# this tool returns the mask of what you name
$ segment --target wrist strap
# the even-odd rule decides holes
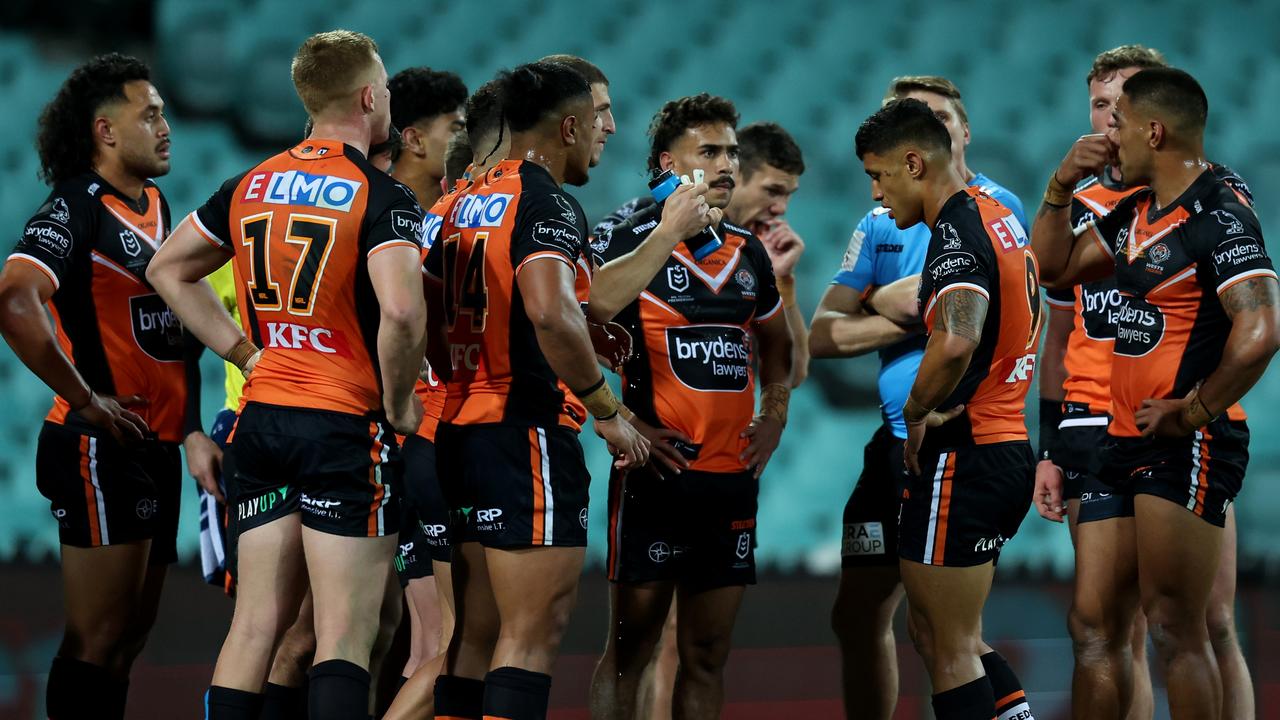
[[[932,409],[927,408],[910,396],[909,396],[904,404],[903,410],[904,420],[910,424],[916,424],[925,421]],[[917,413],[912,411],[913,406],[921,412]],[[912,421],[911,416],[919,414],[917,418]]]
[[[618,414],[621,407],[621,403],[607,384],[602,376],[599,382],[593,385],[591,390],[582,394],[578,394],[579,399],[596,420],[610,420]]]
[[[1182,412],[1184,420],[1194,429],[1202,428],[1210,424],[1216,417],[1208,409],[1199,395],[1197,390],[1192,393],[1192,395],[1187,405]]]
[[[260,350],[253,343],[246,338],[242,337],[237,343],[227,354],[223,356],[226,361],[234,365],[244,373],[246,363]]]
[[[1071,201],[1073,193],[1072,189],[1067,187],[1060,182],[1057,178],[1055,170],[1051,177],[1044,194],[1043,201],[1046,205],[1060,209],[1068,207]]]

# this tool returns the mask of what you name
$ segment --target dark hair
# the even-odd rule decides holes
[[[55,96],[43,109],[39,118],[36,142],[40,163],[39,177],[47,183],[55,184],[90,170],[93,164],[95,149],[93,130],[93,122],[99,110],[107,103],[127,100],[124,85],[133,81],[150,79],[150,68],[139,59],[117,53],[111,53],[96,57],[72,71]]]
[[[735,128],[739,120],[738,110],[730,100],[705,93],[666,102],[652,119],[648,131],[651,141],[651,148],[648,160],[648,169],[651,173],[660,167],[659,159],[662,152],[669,151],[672,144],[690,128],[715,123],[723,123]]]
[[[1136,68],[1143,69],[1168,67],[1168,63],[1160,51],[1137,44],[1127,44],[1105,51],[1096,56],[1086,80],[1087,85],[1096,80],[1109,80],[1116,72],[1128,68]]]
[[[914,143],[924,150],[936,151],[949,156],[951,152],[951,138],[945,126],[925,102],[911,98],[892,100],[865,120],[858,129],[855,138],[855,149],[857,157],[861,160],[868,153],[882,155],[906,143]]]
[[[423,119],[431,119],[443,114],[454,112],[466,102],[468,94],[466,86],[456,73],[433,70],[427,67],[414,67],[397,72],[387,83],[392,95],[390,110],[392,124],[399,128],[406,128]]]
[[[496,79],[498,83],[502,100],[502,113],[511,132],[525,132],[575,98],[591,96],[589,86],[585,78],[567,65],[552,62],[536,61],[500,73]]]
[[[1201,135],[1206,124],[1209,109],[1207,97],[1199,83],[1188,73],[1179,69],[1166,67],[1145,69],[1128,78],[1122,90],[1133,105],[1142,105],[1153,110],[1161,117],[1172,121],[1179,131],[1194,135]]]
[[[444,163],[446,183],[451,187],[458,179],[462,178],[473,161],[474,153],[466,131],[459,131],[452,136],[447,144]]]
[[[967,114],[960,91],[957,86],[945,77],[921,75],[922,76],[902,76],[894,78],[891,82],[884,98],[885,103],[894,99],[902,99],[912,92],[923,91],[944,97],[950,100],[961,122],[968,125]]]
[[[576,71],[591,85],[597,84],[610,85],[607,77],[599,67],[587,60],[578,56],[566,54],[554,54],[541,58],[540,62],[551,62],[565,65]]]
[[[466,133],[468,141],[474,152],[492,153],[500,145],[504,123],[502,93],[501,84],[496,80],[492,80],[479,87],[468,99],[466,105]]]
[[[402,133],[393,123],[389,128],[389,133],[387,139],[370,147],[368,157],[370,159],[380,154],[388,153],[394,162],[399,156],[402,146]]]
[[[747,179],[762,166],[766,164],[784,172],[798,176],[804,174],[805,166],[801,150],[790,134],[777,123],[767,122],[754,122],[738,131],[740,169],[743,179]]]

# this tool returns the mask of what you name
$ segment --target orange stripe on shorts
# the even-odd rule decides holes
[[[95,490],[92,481],[89,452],[90,446],[90,438],[86,435],[80,435],[80,466],[81,476],[83,480],[86,499],[86,507],[89,523],[91,539],[91,546],[96,547],[102,545],[101,532]]]
[[[529,436],[531,445],[530,454],[533,496],[532,544],[537,545],[547,544],[544,537],[545,531],[544,517],[545,513],[545,498],[542,473],[542,461],[537,428],[529,428]]]
[[[1197,488],[1195,514],[1199,516],[1203,515],[1205,507],[1205,499],[1209,482],[1209,465],[1210,459],[1209,442],[1212,438],[1207,430],[1202,432],[1203,438],[1200,442],[1200,469],[1198,477],[1198,490]]]
[[[374,486],[374,496],[370,508],[370,512],[368,520],[368,537],[378,537],[378,512],[385,493],[384,486],[377,479],[377,473],[382,460],[383,445],[379,438],[379,427],[376,422],[371,422],[369,428],[370,436],[372,441],[370,454],[372,462],[369,473],[370,484]]]
[[[944,565],[946,538],[949,514],[949,508],[952,491],[952,480],[954,475],[956,452],[947,453],[946,467],[941,482],[938,516],[933,557],[933,564],[939,566]]]

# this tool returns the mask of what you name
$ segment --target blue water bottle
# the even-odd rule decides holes
[[[683,242],[696,261],[700,261],[712,254],[724,244],[712,227],[707,226],[694,236]],[[659,206],[663,205],[665,201],[681,185],[681,180],[672,170],[668,169],[655,176],[649,183],[652,196]]]

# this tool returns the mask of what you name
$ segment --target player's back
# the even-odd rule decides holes
[[[245,333],[264,351],[244,389],[246,402],[364,414],[383,409],[377,340],[380,312],[367,267],[368,258],[384,249],[397,246],[419,247],[424,221],[410,191],[368,163],[360,152],[335,140],[308,140],[232,179],[195,215],[203,232],[213,242],[233,251],[237,293]]]
[[[1012,211],[976,188],[968,188],[949,199],[939,215],[931,240],[921,285],[922,313],[931,332],[937,324],[937,301],[950,291],[965,289],[986,296],[989,305],[978,345],[957,388],[941,409],[965,403],[963,440],[983,444],[1027,439],[1024,414],[1025,399],[1032,379],[1041,319],[1038,267],[1025,230]]]
[[[565,406],[567,390],[552,370],[540,348],[517,284],[518,275],[529,262],[551,257],[577,269],[587,235],[583,212],[573,198],[562,191],[548,172],[536,163],[505,160],[463,191],[443,223],[436,251],[428,257],[428,271],[444,282],[446,324],[453,371],[442,420],[461,425],[496,423],[577,427],[582,419],[571,417]]]

